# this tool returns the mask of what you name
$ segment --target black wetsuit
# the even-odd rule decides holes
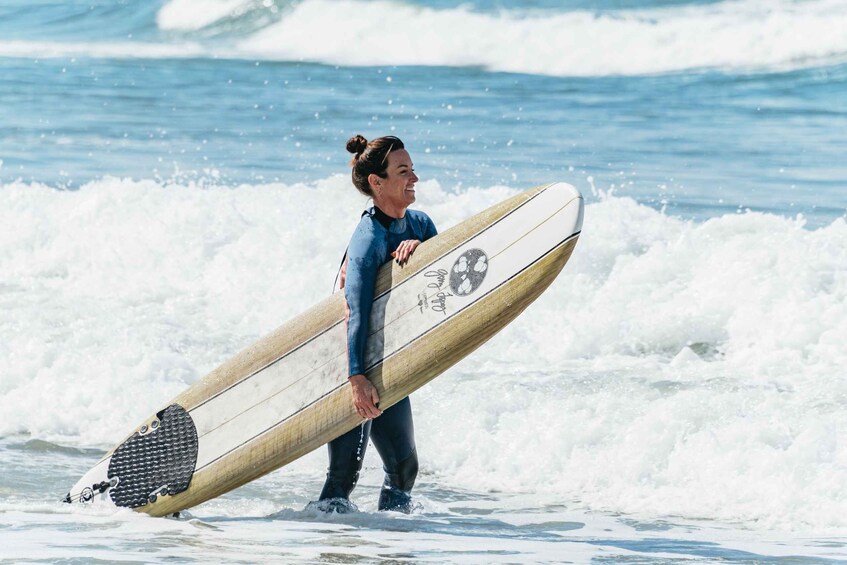
[[[326,482],[320,496],[321,500],[337,498],[348,499],[358,479],[369,438],[372,440],[383,462],[385,477],[378,504],[379,510],[409,510],[411,499],[410,492],[414,485],[418,468],[410,401],[408,397],[384,411],[378,418],[366,422],[329,443],[329,464]]]
[[[379,501],[379,509],[409,511],[411,498],[410,492],[414,484],[418,468],[410,400],[406,398],[384,411],[378,418],[366,422],[329,443],[329,466],[326,481],[320,496],[321,500],[341,498],[347,500],[356,484],[369,438],[372,440],[382,460],[386,475]],[[348,307],[348,340],[349,376],[364,374],[369,367],[364,354],[377,271],[381,265],[391,260],[391,254],[402,241],[415,239],[423,241],[437,235],[434,224],[427,214],[409,209],[403,219],[393,219],[374,206],[364,214],[352,237],[348,251],[346,274],[343,284]]]

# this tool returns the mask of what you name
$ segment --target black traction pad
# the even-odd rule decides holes
[[[177,404],[173,404],[157,414],[160,423],[145,434],[138,431],[117,448],[112,455],[108,471],[108,479],[118,478],[118,484],[110,490],[111,499],[117,506],[135,508],[155,501],[157,495],[174,495],[187,489],[193,476],[198,454],[198,437],[192,418],[186,410]]]

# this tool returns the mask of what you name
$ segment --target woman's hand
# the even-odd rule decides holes
[[[405,264],[406,262],[415,250],[422,242],[418,240],[406,240],[401,242],[395,251],[391,254],[397,263],[401,265]]]
[[[374,419],[383,413],[378,408],[379,396],[376,387],[363,375],[355,375],[348,378],[352,388],[352,402],[356,411],[362,418],[369,419]]]

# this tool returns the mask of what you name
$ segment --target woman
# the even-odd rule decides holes
[[[344,290],[348,311],[347,321],[349,373],[353,406],[366,423],[329,443],[329,465],[326,482],[321,493],[319,507],[327,511],[344,512],[354,507],[349,502],[349,496],[356,484],[369,437],[372,440],[382,460],[386,475],[379,499],[379,510],[411,511],[411,492],[418,469],[410,402],[408,397],[382,412],[378,407],[379,399],[377,389],[366,379],[365,348],[378,268],[393,257],[398,264],[404,264],[421,242],[438,234],[434,224],[425,213],[407,209],[415,200],[415,185],[418,180],[410,157],[401,140],[392,136],[381,137],[369,142],[359,134],[347,141],[347,150],[355,155],[351,161],[353,185],[363,194],[373,199],[374,206],[365,212],[350,241],[346,263],[342,269],[341,286]]]

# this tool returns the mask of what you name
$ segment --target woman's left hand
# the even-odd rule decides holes
[[[414,251],[422,242],[418,240],[406,240],[401,242],[395,251],[391,254],[396,262],[401,265],[405,264]]]

